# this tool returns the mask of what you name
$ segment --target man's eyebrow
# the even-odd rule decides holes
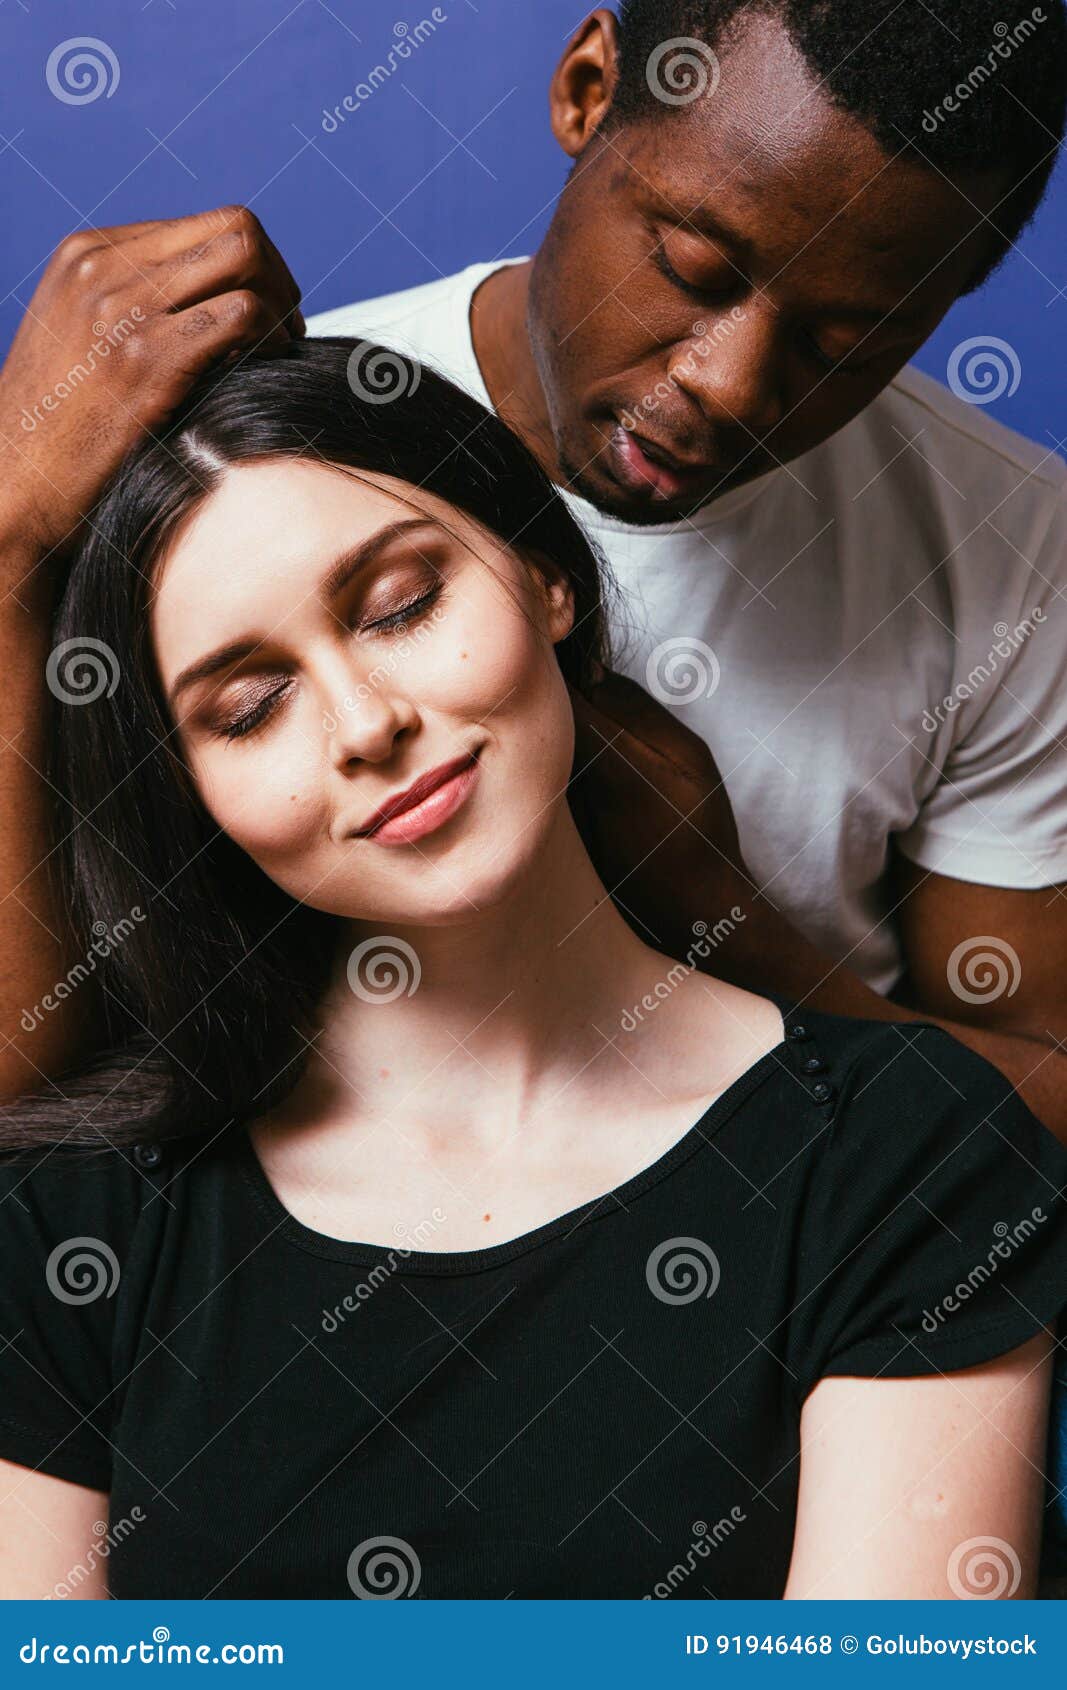
[[[319,595],[325,603],[335,597],[358,570],[368,564],[398,538],[424,528],[439,530],[441,525],[429,517],[422,516],[400,520],[385,526],[366,539],[346,549],[329,564],[318,588]],[[181,693],[191,686],[248,657],[262,644],[262,640],[244,639],[232,641],[190,664],[177,676],[169,691],[169,702],[173,707]]]
[[[711,213],[706,207],[697,207],[686,220],[703,234],[716,241],[727,245],[742,253],[748,252],[752,245],[751,240],[716,214]]]
[[[737,230],[732,228],[704,205],[698,204],[687,212],[665,201],[665,206],[669,208],[669,214],[679,229],[687,229],[701,236],[736,249],[740,253],[748,253],[751,248],[751,241]]]

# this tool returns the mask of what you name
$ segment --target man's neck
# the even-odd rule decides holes
[[[549,477],[558,484],[561,477],[544,395],[533,355],[527,327],[527,299],[533,260],[503,267],[490,274],[476,289],[471,302],[470,319],[474,353],[494,410],[534,454]]]

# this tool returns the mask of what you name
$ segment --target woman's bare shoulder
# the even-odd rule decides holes
[[[661,1069],[673,1095],[698,1097],[726,1087],[780,1044],[784,1037],[783,1014],[773,1000],[692,969],[652,952],[660,975],[627,1007],[621,1019],[621,1030],[643,1070]]]

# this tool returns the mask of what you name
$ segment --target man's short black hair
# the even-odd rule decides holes
[[[748,20],[757,14],[779,19],[828,97],[866,125],[889,155],[901,153],[937,172],[1008,173],[1012,185],[991,216],[991,258],[971,284],[976,287],[1001,260],[1040,204],[1063,135],[1067,100],[1067,13],[1063,0],[1021,1],[1017,14],[999,0],[720,0],[622,0],[619,6],[620,74],[610,121],[619,125],[671,112],[671,102],[656,97],[656,87],[684,88],[686,76],[701,76],[700,55],[684,60],[686,41],[723,51]],[[672,76],[667,43],[679,54]]]

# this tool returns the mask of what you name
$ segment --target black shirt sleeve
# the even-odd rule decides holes
[[[962,1369],[990,1361],[1055,1323],[1067,1300],[1067,1152],[1033,1116],[997,1069],[940,1028],[925,1023],[878,1027],[846,1072],[832,1122],[816,1134],[798,1163],[796,1289],[786,1350],[801,1401],[825,1374],[900,1377]]]
[[[112,1335],[122,1288],[123,1266],[140,1206],[140,1181],[135,1166],[115,1150],[91,1155],[53,1149],[0,1164],[0,1457],[96,1489],[109,1490],[111,1471],[109,1400],[112,1394]]]

